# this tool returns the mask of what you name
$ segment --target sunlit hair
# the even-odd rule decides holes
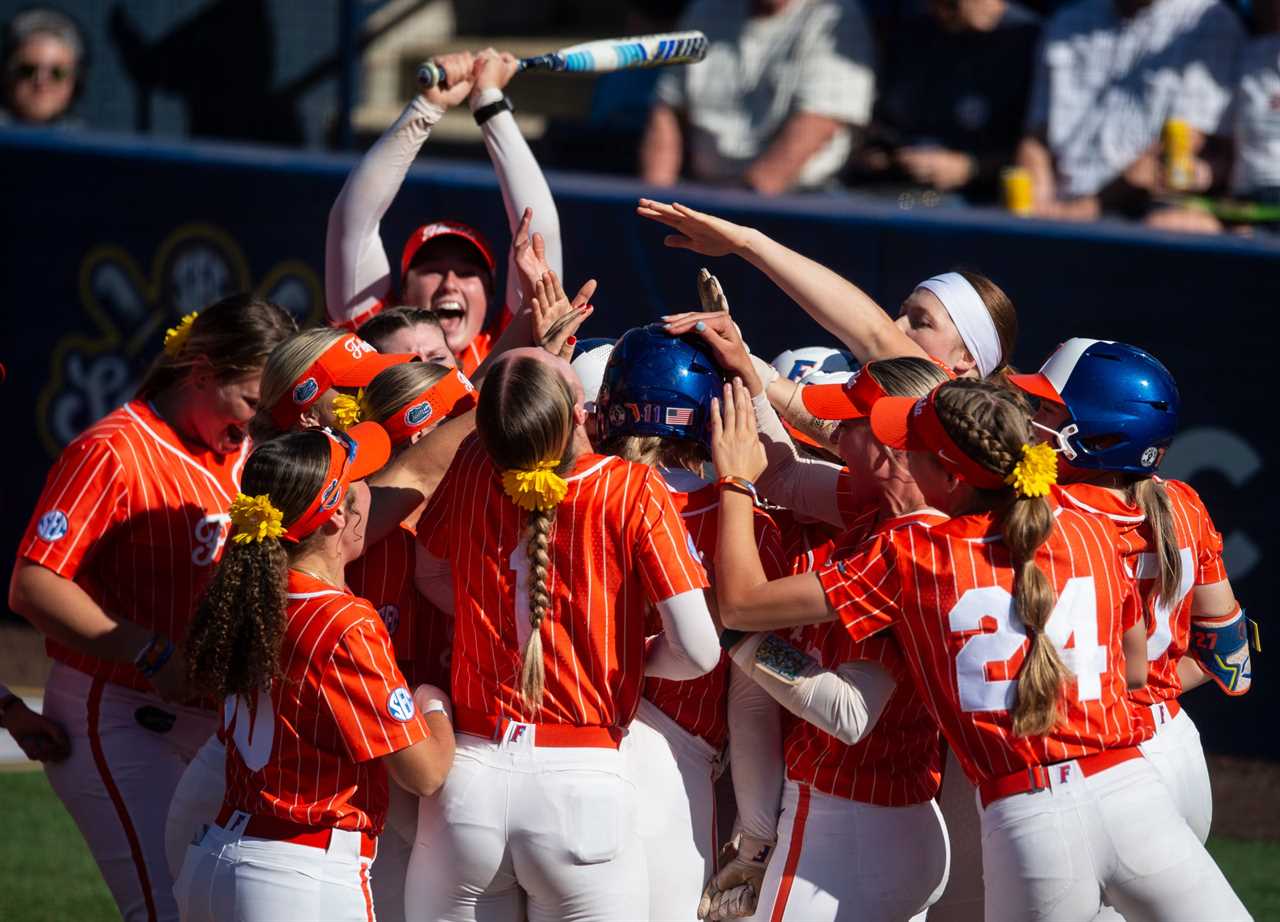
[[[1013,610],[1030,634],[1031,647],[1017,677],[1016,698],[1012,712],[1014,732],[1020,736],[1044,735],[1052,731],[1060,719],[1065,684],[1069,673],[1052,641],[1044,632],[1057,596],[1046,574],[1035,562],[1035,553],[1051,534],[1054,520],[1051,508],[1045,498],[1022,496],[1008,486],[993,490],[975,490],[979,501],[997,514],[1014,571]],[[1025,402],[1005,388],[990,382],[962,379],[941,386],[934,401],[938,418],[955,445],[970,458],[995,473],[1008,476],[1022,457],[1022,447],[1032,442],[1030,418]]]
[[[564,473],[573,466],[572,447],[575,398],[572,389],[554,367],[531,356],[517,356],[496,362],[482,386],[476,413],[477,436],[495,466],[503,470],[532,470],[540,463],[560,458],[557,473]],[[530,624],[533,629],[522,653],[521,696],[533,708],[541,708],[545,678],[540,626],[551,610],[549,538],[557,516],[555,508],[526,512],[527,556],[530,564],[529,583]]]
[[[435,363],[414,361],[391,366],[378,373],[364,390],[363,408],[364,418],[383,423],[405,407],[408,402],[443,378],[451,369]]]
[[[1159,574],[1145,602],[1150,608],[1153,602],[1171,608],[1177,601],[1183,575],[1183,564],[1176,533],[1172,505],[1165,485],[1150,476],[1137,476],[1125,486],[1126,498],[1140,508],[1151,531],[1151,549],[1159,566]]]
[[[258,409],[250,425],[250,432],[255,440],[262,441],[279,435],[281,431],[272,417],[273,408],[286,395],[293,384],[333,343],[350,334],[343,330],[330,327],[314,327],[300,332],[279,344],[267,358],[260,385]]]
[[[145,375],[138,389],[139,398],[149,399],[183,381],[197,368],[208,368],[220,383],[262,370],[269,354],[296,332],[296,325],[287,311],[271,302],[241,292],[216,302],[198,313],[180,347],[171,351],[162,351]]]

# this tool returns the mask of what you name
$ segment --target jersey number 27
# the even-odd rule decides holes
[[[948,614],[949,628],[954,633],[982,632],[971,634],[956,656],[957,684],[962,711],[1007,711],[1014,705],[1016,678],[990,678],[991,665],[1008,663],[1028,642],[1027,630],[1014,612],[1012,595],[1002,587],[992,586],[967,590]],[[1045,628],[1045,634],[1056,646],[1065,664],[1075,676],[1078,701],[1098,700],[1101,696],[1101,677],[1108,667],[1108,648],[1099,644],[1094,581],[1092,577],[1070,578],[1059,595]],[[993,619],[997,625],[994,632],[986,631],[983,619]]]

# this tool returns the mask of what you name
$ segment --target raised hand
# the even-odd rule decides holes
[[[532,208],[526,208],[512,241],[512,250],[522,294],[522,303],[527,305],[531,303],[535,295],[537,282],[551,269],[545,258],[545,241],[540,233],[529,234],[533,213]]]
[[[701,313],[689,312],[663,316],[667,332],[673,335],[693,334],[699,337],[707,344],[721,370],[727,374],[741,377],[752,394],[759,394],[763,386],[738,328],[728,312],[727,303],[717,281],[712,276],[718,296],[717,300],[722,306],[716,310]]]
[[[434,59],[434,63],[445,71],[446,79],[443,86],[438,85],[421,91],[427,101],[446,110],[466,100],[472,90],[475,65],[475,57],[469,52],[458,52],[444,55]]]
[[[677,203],[667,204],[647,199],[640,199],[636,214],[666,225],[679,232],[665,237],[663,242],[669,247],[686,249],[705,255],[714,257],[734,254],[741,255],[748,245],[751,229],[705,213],[700,212]]]
[[[588,280],[580,289],[572,301],[568,299],[556,274],[549,270],[537,281],[531,305],[534,343],[567,361],[572,358],[573,343],[572,338],[583,322],[593,313],[594,309],[589,302],[597,287],[595,279]]]
[[[514,55],[504,52],[499,52],[492,48],[487,48],[475,54],[473,68],[471,73],[472,87],[472,95],[477,96],[487,89],[495,89],[503,90],[519,69],[519,61]]]
[[[719,477],[736,476],[754,482],[767,467],[765,448],[759,439],[750,393],[739,378],[735,377],[733,381],[724,385],[723,399],[712,401],[711,421],[711,440],[712,460]]]
[[[703,312],[725,312],[729,310],[726,298],[718,280],[707,268],[703,267],[699,269],[698,282],[698,293]]]

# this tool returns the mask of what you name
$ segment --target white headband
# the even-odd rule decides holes
[[[975,361],[980,375],[984,378],[1002,364],[1002,352],[998,333],[988,308],[974,287],[959,273],[948,272],[923,281],[916,287],[930,291],[939,299],[956,327],[962,341]]]

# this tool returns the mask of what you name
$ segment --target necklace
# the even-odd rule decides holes
[[[329,579],[315,572],[299,566],[292,566],[291,569],[306,575],[329,586],[334,586],[334,583]]]

